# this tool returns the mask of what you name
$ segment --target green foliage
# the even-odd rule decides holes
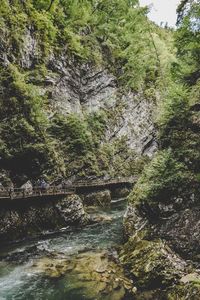
[[[178,56],[180,60],[180,63],[178,68],[180,75],[187,83],[191,84],[195,84],[200,77],[200,42],[199,44],[200,36],[200,6],[198,0],[193,0],[191,1],[182,1],[178,9],[179,16],[178,21],[178,29],[176,33],[176,44],[178,51]]]
[[[35,11],[31,13],[31,16],[34,21],[34,23],[33,23],[36,28],[36,31],[39,36],[40,43],[41,49],[42,50],[44,55],[48,55],[51,48],[57,40],[57,30],[56,26],[54,26],[53,22],[48,14],[43,14],[36,11]]]
[[[105,112],[101,111],[99,112],[97,112],[89,114],[87,117],[88,128],[90,129],[92,136],[92,138],[94,145],[98,146],[100,140],[102,140],[104,136],[107,124],[107,116]]]
[[[159,152],[153,160],[149,164],[148,168],[145,168],[142,175],[135,186],[133,191],[130,196],[130,201],[138,203],[144,202],[155,201],[170,201],[173,196],[177,195],[180,187],[185,187],[188,180],[190,174],[184,164],[179,162],[174,158],[171,150],[164,150]]]
[[[160,151],[143,172],[143,173],[130,197],[130,201],[140,203],[152,201],[158,203],[164,201],[173,201],[175,196],[188,200],[193,195],[198,197],[199,193],[200,144],[200,126],[199,124],[200,116],[198,107],[199,103],[199,88],[200,60],[199,35],[200,29],[199,24],[200,10],[199,1],[191,0],[193,1],[182,0],[178,9],[178,29],[175,34],[177,50],[177,60],[171,62],[173,66],[171,76],[169,76],[168,85],[162,93],[163,98],[158,109],[159,115],[157,122],[159,130],[159,135]]]
[[[12,65],[9,65],[8,68],[3,68],[0,70],[1,76],[1,85],[2,93],[0,106],[1,114],[1,120],[10,117],[18,117],[23,115],[31,123],[29,124],[34,124],[38,126],[37,130],[42,130],[42,128],[47,122],[41,109],[43,104],[43,100],[39,93],[38,89],[34,85],[25,83],[25,78],[24,74],[20,73],[16,66]]]
[[[52,118],[50,127],[49,127],[48,132],[52,138],[57,140],[59,147],[62,152],[62,156],[65,158],[65,162],[67,175],[77,174],[80,178],[88,176],[102,176],[109,174],[111,177],[126,176],[140,173],[143,168],[145,161],[140,160],[136,163],[135,161],[136,155],[133,151],[129,150],[126,145],[126,136],[111,142],[107,142],[105,138],[106,137],[105,132],[107,128],[107,114],[103,111],[96,112],[86,115],[85,118],[73,114],[66,116],[57,114]]]
[[[57,114],[50,121],[46,118],[44,112],[48,103],[47,95],[42,97],[40,86],[50,71],[49,56],[67,52],[68,57],[73,56],[76,62],[86,61],[95,65],[99,64],[114,73],[120,86],[124,88],[142,92],[151,101],[155,101],[159,90],[164,90],[170,81],[170,69],[172,64],[178,64],[173,47],[173,32],[169,30],[163,30],[148,20],[146,16],[148,8],[140,8],[137,0],[27,0],[3,0],[0,9],[0,29],[2,49],[10,49],[8,59],[11,63],[7,67],[2,66],[0,70],[0,135],[0,154],[2,166],[14,173],[18,172],[26,176],[36,177],[45,172],[54,173],[65,172],[69,175],[77,172],[80,176],[93,175],[103,176],[106,172],[113,176],[140,173],[146,161],[142,159],[135,162],[136,155],[133,151],[129,151],[126,146],[126,136],[111,143],[106,140],[106,130],[111,118],[115,118],[114,114],[101,112],[81,117],[74,115],[62,116]],[[175,87],[170,87],[164,102],[164,110],[159,121],[162,132],[161,136],[164,142],[166,134],[170,137],[166,143],[176,145],[169,141],[174,134],[173,128],[177,127],[181,128],[188,116],[188,103],[186,99],[187,93]],[[22,70],[21,58],[22,50],[34,42],[34,53],[31,59],[31,67],[27,70]],[[193,152],[193,158],[197,160],[198,154]],[[195,50],[191,56],[199,52]],[[186,133],[183,141],[186,143]]]
[[[1,3],[0,10],[0,14],[1,34],[2,40],[4,43],[6,39],[9,39],[9,43],[12,48],[15,55],[18,56],[20,50],[20,46],[22,43],[22,38],[25,32],[26,26],[28,22],[28,17],[26,13],[21,9],[20,1],[14,1],[14,4],[10,5],[9,1],[7,0],[2,0]]]
[[[33,0],[32,2],[34,7],[38,10],[40,11],[42,10],[47,11],[50,7],[51,3],[52,3],[56,1],[49,0]],[[58,0],[57,2],[56,0],[57,3],[55,4],[58,4]]]
[[[92,149],[93,145],[92,141],[91,136],[87,128],[87,124],[76,115],[70,114],[70,115],[66,117],[61,115],[56,115],[53,120],[51,126],[49,130],[51,134],[55,137],[59,137],[64,144],[65,144],[67,151],[73,155],[83,155],[87,153],[88,151]]]
[[[198,103],[199,103],[200,95],[200,80],[198,80],[194,86],[192,86],[190,93],[189,102],[190,106],[194,105]]]
[[[19,176],[25,175],[29,178],[34,178],[38,176],[44,171],[53,173],[59,165],[55,154],[54,147],[46,134],[46,129],[48,125],[48,122],[42,111],[43,104],[44,100],[35,86],[26,83],[24,74],[20,73],[16,66],[10,64],[8,67],[0,70],[1,74],[0,118],[0,124],[1,144],[0,148],[1,168],[3,168],[11,171],[11,176],[15,176],[16,173]]]
[[[184,86],[176,84],[171,83],[166,92],[166,94],[164,100],[160,105],[159,110],[159,116],[157,121],[160,129],[160,133],[161,137],[169,134],[169,131],[173,130],[175,128],[179,127],[180,129],[184,127],[188,120],[189,114],[189,110],[188,95],[187,90]]]
[[[176,84],[171,84],[165,99],[165,103],[162,103],[160,116],[158,120],[159,128],[159,132],[160,146],[163,150],[159,152],[143,172],[141,177],[137,183],[130,197],[130,201],[137,203],[152,202],[158,203],[164,201],[168,202],[173,201],[174,197],[184,197],[189,198],[189,194],[198,192],[198,186],[197,190],[193,189],[199,173],[200,163],[200,157],[199,126],[195,124],[199,118],[196,112],[192,112],[189,105],[188,96],[188,90],[183,87]]]
[[[178,160],[185,163],[189,169],[194,171],[198,171],[200,164],[200,150],[199,134],[200,130],[199,123],[199,112],[193,111],[192,106],[198,101],[196,97],[198,96],[198,86],[196,86],[191,90],[180,85],[175,84],[171,84],[170,88],[164,102],[161,107],[160,114],[158,121],[159,129],[160,146],[165,149],[170,147],[172,149],[175,156]]]
[[[3,4],[0,9],[2,31],[7,44],[12,44],[13,50],[16,56],[20,56],[20,49],[24,43],[24,36],[29,28],[33,38],[37,41],[38,62],[44,62],[52,51],[58,51],[67,45],[68,51],[81,59],[90,60],[98,64],[104,64],[114,72],[125,87],[137,90],[146,85],[159,81],[160,77],[164,78],[171,62],[173,61],[173,57],[170,53],[172,47],[170,40],[164,32],[148,21],[146,17],[147,9],[139,8],[137,0],[120,0],[110,1],[106,0],[96,1],[82,0],[80,6],[80,1],[59,0],[49,1],[40,0],[14,1],[11,6],[8,0],[3,0]]]

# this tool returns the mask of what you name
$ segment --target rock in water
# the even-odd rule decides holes
[[[42,201],[36,200],[30,204],[30,202],[27,206],[27,201],[20,202],[20,205],[10,208],[1,209],[0,214],[0,237],[1,241],[8,241],[30,237],[43,233],[46,231],[53,231],[58,230],[64,227],[72,225],[83,225],[87,223],[88,219],[87,215],[84,210],[82,202],[78,195],[69,195],[63,199],[47,200],[43,199]]]
[[[111,194],[110,190],[102,190],[104,191],[100,191],[88,193],[82,196],[83,197],[83,201],[84,205],[91,206],[91,205],[103,207],[109,207],[111,203]]]
[[[77,195],[71,195],[65,199],[58,201],[58,203],[54,206],[57,208],[60,215],[63,219],[66,225],[67,224],[79,224],[79,225],[88,223],[87,222],[87,216],[84,209],[83,204],[79,196]]]
[[[33,189],[33,186],[30,180],[27,181],[27,182],[23,184],[20,188],[25,190],[27,192],[31,193]]]
[[[74,257],[66,258],[56,256],[50,257],[46,257],[36,260],[32,267],[33,272],[39,273],[48,278],[58,278],[62,276],[70,283],[70,290],[81,290],[87,299],[123,300],[126,294],[130,295],[137,290],[133,289],[133,285],[132,281],[128,279],[124,273],[123,268],[112,259],[112,255],[106,251],[100,252],[85,252]]]

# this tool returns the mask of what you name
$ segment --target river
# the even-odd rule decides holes
[[[95,293],[90,294],[90,289],[84,287],[84,284],[81,283],[83,276],[81,277],[72,272],[69,266],[64,270],[63,276],[44,276],[44,271],[40,265],[48,262],[51,269],[55,258],[57,262],[60,262],[60,269],[64,263],[66,264],[65,260],[76,262],[76,271],[79,266],[82,270],[84,254],[88,261],[88,267],[91,263],[91,257],[94,253],[98,258],[103,255],[98,256],[103,251],[111,251],[115,254],[115,248],[120,245],[123,241],[122,220],[126,204],[126,201],[117,201],[112,201],[111,208],[106,210],[98,209],[95,213],[96,215],[103,214],[107,221],[103,221],[95,224],[86,226],[85,228],[67,229],[63,228],[62,232],[46,235],[44,237],[29,241],[16,243],[12,245],[7,246],[0,250],[0,300],[65,300],[102,299],[114,299],[118,296],[111,296],[108,292],[106,297],[95,295]],[[101,276],[104,271],[98,271]],[[92,290],[96,288],[90,284]],[[89,252],[90,258],[87,257]]]

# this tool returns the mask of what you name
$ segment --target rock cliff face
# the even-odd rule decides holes
[[[87,114],[100,111],[112,111],[112,116],[109,120],[106,127],[105,141],[112,143],[115,139],[125,137],[126,139],[127,147],[139,154],[146,154],[150,156],[155,152],[157,148],[154,124],[154,103],[146,99],[142,93],[125,92],[118,84],[117,78],[104,66],[98,66],[88,62],[82,62],[77,57],[69,56],[68,50],[64,48],[58,53],[51,52],[45,60],[45,66],[47,69],[44,76],[36,76],[31,73],[34,69],[42,60],[42,52],[33,29],[29,28],[24,36],[22,36],[22,43],[18,55],[13,55],[14,51],[9,43],[9,40],[4,39],[0,49],[0,56],[2,65],[7,67],[10,63],[18,65],[26,72],[31,72],[28,78],[28,82],[34,85],[41,95],[45,95],[48,100],[48,108],[46,112],[50,119],[56,112],[66,115],[71,114],[78,114],[82,119]]]
[[[199,279],[200,278],[199,269],[199,208],[197,207],[169,209],[168,205],[161,205],[167,212],[167,216],[163,217],[155,209],[154,205],[149,202],[148,206],[144,205],[129,205],[124,220],[124,228],[128,241],[125,245],[121,254],[121,262],[129,269],[130,275],[135,281],[140,290],[148,289],[150,291],[146,294],[142,294],[138,299],[143,299],[142,297],[146,297],[145,299],[182,299],[186,300],[193,299],[198,299],[200,290]],[[158,289],[163,291],[158,293]]]
[[[153,120],[153,116],[154,104],[146,99],[142,94],[126,93],[122,92],[117,82],[117,78],[106,69],[89,64],[82,64],[72,61],[65,55],[57,57],[52,57],[49,62],[48,67],[54,75],[48,75],[47,79],[48,85],[45,89],[50,96],[50,105],[53,112],[57,111],[65,114],[72,113],[76,113],[82,116],[89,113],[109,110],[113,111],[113,118],[108,121],[106,132],[106,141],[111,142],[117,138],[126,137],[127,145],[130,149],[134,150],[139,154],[147,153],[151,156],[157,147],[155,136],[155,130]]]

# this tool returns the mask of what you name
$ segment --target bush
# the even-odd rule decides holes
[[[24,74],[19,71],[16,66],[9,65],[9,67],[0,70],[1,76],[1,85],[2,91],[0,101],[0,125],[1,141],[0,146],[1,168],[11,171],[13,178],[17,172],[18,176],[26,175],[29,178],[34,178],[38,176],[46,170],[53,172],[57,169],[58,163],[54,149],[54,146],[50,143],[50,139],[46,133],[46,129],[48,126],[48,122],[42,110],[44,98],[40,96],[37,88],[31,84],[26,83]]]
[[[52,124],[49,130],[50,134],[54,137],[61,140],[64,144],[65,148],[69,154],[73,156],[78,155],[82,155],[86,154],[89,150],[92,150],[93,144],[92,140],[91,135],[87,127],[87,123],[82,119],[78,116],[73,114],[66,116],[61,115],[57,114],[58,115],[55,115],[52,121]]]

